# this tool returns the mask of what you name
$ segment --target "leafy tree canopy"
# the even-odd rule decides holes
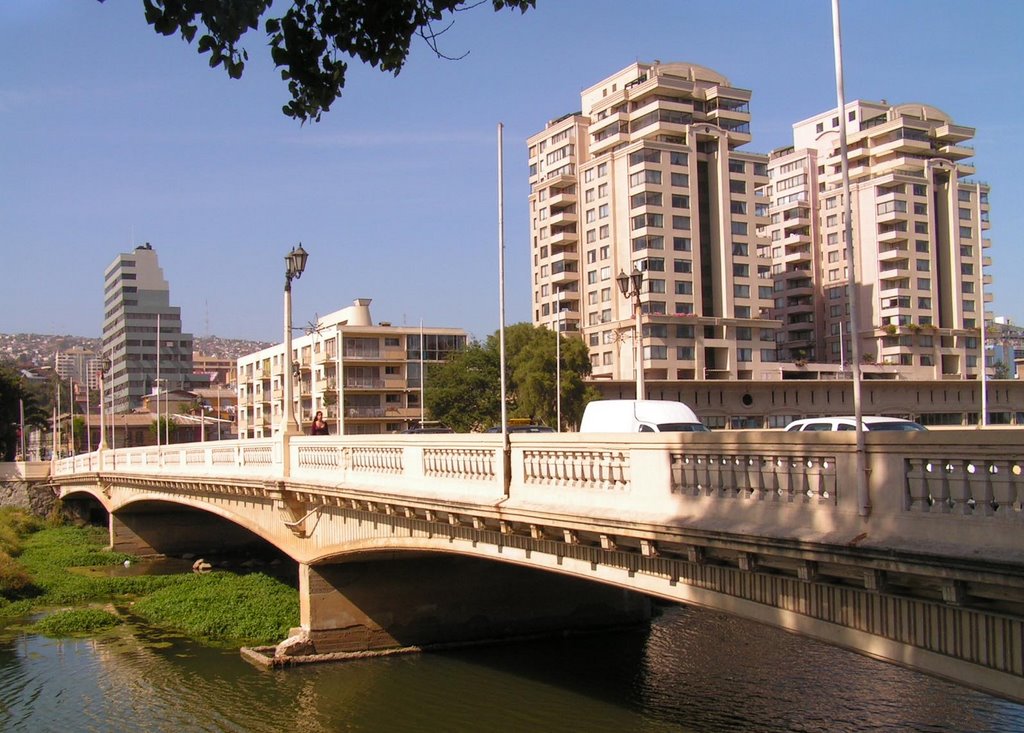
[[[318,119],[342,93],[348,63],[342,57],[354,58],[397,76],[405,63],[414,34],[421,36],[438,56],[447,58],[438,48],[438,38],[450,27],[455,13],[481,5],[488,0],[291,0],[285,13],[265,18],[264,27],[273,60],[287,84],[292,100],[283,107],[284,114],[304,122]],[[258,28],[260,20],[271,8],[272,0],[143,0],[147,22],[159,33],[168,36],[178,33],[191,44],[198,34],[197,50],[201,54],[209,53],[210,67],[222,66],[230,78],[241,78],[249,54],[240,44],[245,33]],[[524,11],[534,7],[537,0],[489,0],[495,12],[505,9]]]
[[[47,428],[48,424],[48,416],[41,406],[35,390],[30,388],[14,366],[9,364],[0,364],[0,460],[12,461],[20,450],[19,437],[23,409],[26,428],[31,427]]]
[[[563,426],[577,425],[586,403],[598,395],[582,381],[592,371],[586,346],[580,339],[562,337],[560,346],[556,349],[556,333],[524,322],[506,328],[505,337],[508,375],[507,390],[509,418],[528,418],[533,422],[555,426],[557,422],[557,352],[561,352],[561,408]],[[444,364],[431,369],[426,383],[425,402],[432,417],[460,432],[479,431],[501,423],[500,385],[500,340],[497,331],[482,344],[477,343],[454,355]]]

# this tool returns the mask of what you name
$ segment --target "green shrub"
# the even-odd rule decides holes
[[[122,623],[121,619],[116,615],[100,609],[85,608],[60,611],[45,617],[29,628],[32,632],[55,638],[80,635],[91,635]]]
[[[0,508],[0,526],[10,526],[18,536],[24,537],[38,530],[44,525],[40,519],[21,509],[10,507]]]
[[[22,565],[5,552],[0,549],[0,596],[10,599],[17,597],[32,585],[32,578]]]
[[[23,545],[20,537],[12,527],[6,524],[0,523],[0,551],[10,556],[16,556],[20,554],[23,548]]]
[[[299,616],[298,595],[294,588],[260,573],[238,576],[227,573],[185,576],[187,582],[156,591],[137,602],[131,611],[151,623],[208,639],[252,644],[276,642],[286,637],[290,629],[298,624]]]

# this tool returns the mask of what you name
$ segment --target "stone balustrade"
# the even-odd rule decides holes
[[[777,431],[735,431],[701,434],[511,434],[507,484],[500,434],[469,434],[293,437],[289,442],[290,476],[283,476],[282,441],[265,439],[115,449],[58,460],[54,465],[54,474],[117,473],[209,479],[279,481],[299,485],[308,493],[344,490],[414,501],[490,508],[524,517],[556,515],[586,524],[656,527],[755,535],[783,540],[926,552],[1024,563],[1024,441],[1014,428],[865,434],[865,455],[871,507],[862,512],[856,492],[856,442],[853,433],[794,434]]]

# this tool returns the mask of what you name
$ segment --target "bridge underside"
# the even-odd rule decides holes
[[[207,554],[236,553],[262,554],[271,549],[270,543],[245,528],[211,513],[178,504],[166,502],[153,501],[133,504],[110,515],[110,530],[111,548],[116,551],[142,556],[200,553]]]
[[[622,589],[530,568],[463,556],[388,551],[332,565],[300,565],[300,592],[302,625],[318,654],[477,642],[559,633],[581,633],[648,622],[651,604],[645,596]]]

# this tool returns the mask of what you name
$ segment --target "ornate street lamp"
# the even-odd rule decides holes
[[[623,270],[615,279],[624,297],[632,298],[635,321],[634,347],[635,357],[636,387],[636,399],[640,400],[645,398],[642,340],[641,311],[640,297],[643,281],[643,274],[635,265],[632,273],[627,276]]]
[[[285,256],[286,268],[286,278],[284,292],[284,341],[283,382],[283,399],[282,418],[280,431],[283,436],[301,433],[294,414],[293,399],[292,394],[293,390],[292,357],[292,318],[291,285],[293,279],[299,279],[304,271],[309,254],[303,249],[300,242],[297,248],[293,247],[291,251]]]
[[[100,437],[98,450],[104,450],[107,446],[106,440],[105,419],[105,375],[110,369],[112,364],[111,359],[104,354],[99,363],[100,371],[99,375],[100,397]]]

